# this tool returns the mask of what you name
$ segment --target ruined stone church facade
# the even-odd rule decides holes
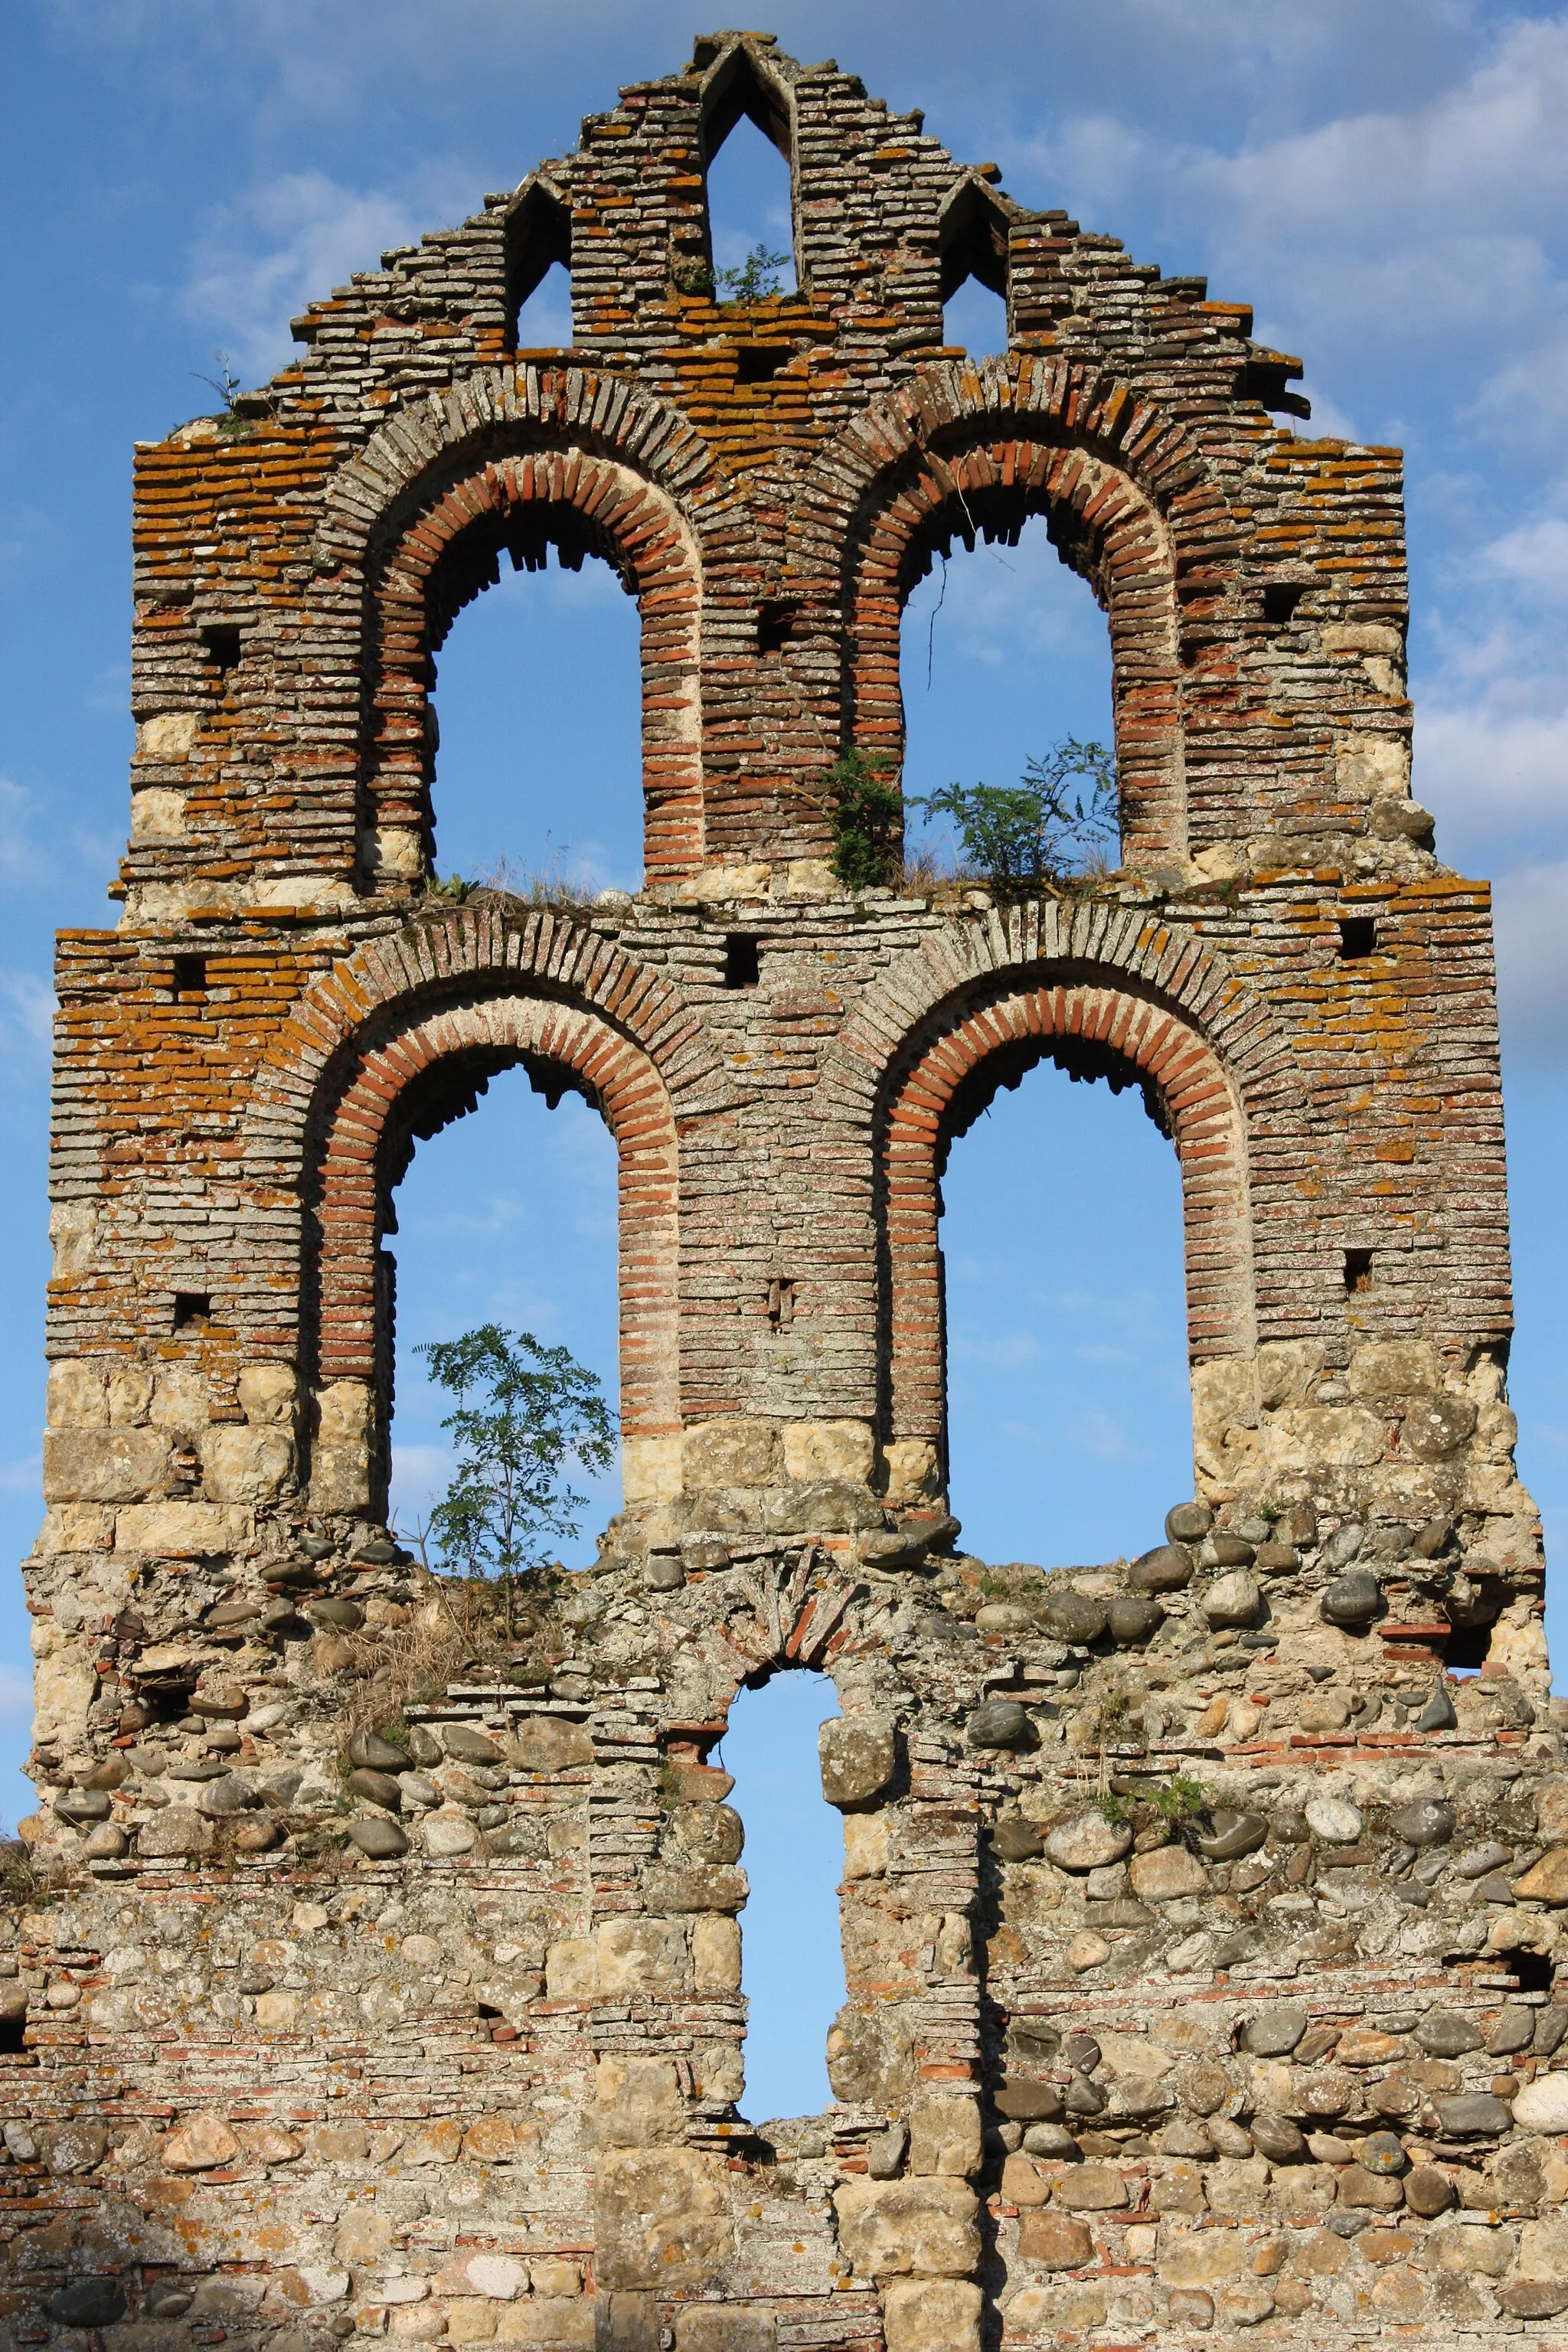
[[[718,2352],[1132,2344],[1568,2341],[1568,2087],[1555,1979],[1568,1814],[1542,1633],[1540,1524],[1512,1469],[1507,1210],[1489,892],[1444,866],[1411,789],[1399,456],[1296,433],[1298,363],[1252,340],[1250,315],[1054,212],[1029,212],[833,64],[799,66],[763,35],[721,34],[584,124],[577,149],[311,306],[273,383],[136,453],[133,772],[118,927],[60,939],[45,1524],[26,1571],[37,1655],[38,1810],[0,1923],[0,2325],[20,2345],[310,2352],[347,2340]],[[386,1528],[395,1188],[414,1150],[514,1065],[598,1108],[618,1147],[624,1504],[591,1574],[540,1580],[507,1647],[441,1655],[443,1603]],[[1135,1561],[983,1571],[949,1516],[939,1179],[951,1141],[1039,1060],[1141,1087],[1182,1168],[1196,1485]],[[1121,865],[1079,892],[839,886],[826,773],[848,750],[899,761],[900,611],[935,556],[1038,517],[1104,611],[1112,652]],[[437,656],[467,601],[549,550],[612,564],[641,614],[646,884],[587,906],[434,891]],[[830,2112],[766,2126],[744,2104],[742,1822],[712,1754],[737,1689],[800,1665],[834,1677],[823,1790],[844,1811],[847,2004],[829,2038]],[[798,293],[716,300],[704,169],[742,114],[791,162]],[[1006,298],[1007,350],[980,361],[942,345],[942,303],[971,275]],[[554,261],[571,268],[572,349],[519,350],[519,310]]]

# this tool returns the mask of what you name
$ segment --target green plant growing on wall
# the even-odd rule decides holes
[[[773,253],[761,241],[752,248],[742,266],[716,271],[716,285],[727,301],[753,302],[780,293],[780,273],[788,266],[791,257],[785,253]]]
[[[904,804],[897,787],[885,779],[890,762],[856,749],[844,755],[827,771],[823,795],[834,831],[834,846],[828,862],[835,877],[849,890],[880,887],[890,881],[895,871]]]
[[[1044,754],[1027,760],[1020,783],[1012,787],[953,784],[910,805],[953,821],[968,866],[1003,890],[1065,881],[1105,870],[1118,840],[1118,795],[1112,759],[1101,744],[1068,736]]]
[[[547,1348],[525,1331],[514,1335],[492,1322],[451,1341],[422,1344],[415,1352],[426,1359],[432,1381],[457,1402],[441,1424],[454,1438],[457,1459],[452,1482],[430,1515],[428,1531],[444,1559],[470,1579],[498,1579],[503,1588],[508,1636],[513,1633],[515,1579],[545,1564],[544,1536],[574,1538],[586,1500],[563,1482],[571,1464],[596,1473],[608,1467],[614,1456],[615,1420],[596,1376],[577,1363],[565,1348]]]

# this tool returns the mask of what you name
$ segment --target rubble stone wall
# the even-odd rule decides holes
[[[45,1523],[30,1559],[39,1795],[0,1909],[0,2328],[25,2346],[314,2352],[345,2340],[716,2352],[1134,2344],[1568,2341],[1568,1991],[1559,1995],[1568,1819],[1543,1633],[1540,1522],[1513,1470],[1506,1194],[1489,893],[1445,866],[1410,789],[1399,456],[1294,433],[1296,362],[1253,341],[1250,316],[1054,212],[1029,213],[833,65],[798,66],[763,35],[721,34],[584,125],[578,148],[312,306],[275,382],[136,454],[133,773],[118,928],[59,940]],[[1139,1092],[1181,1162],[1193,1377],[1194,1486],[1131,1562],[985,1565],[962,1550],[945,1446],[940,1181],[950,1149],[996,1091],[1044,1060]],[[510,1066],[601,1110],[618,1152],[624,1503],[591,1573],[531,1576],[508,1623],[433,1580],[385,1527],[396,1185],[416,1149]],[[833,878],[826,772],[847,748],[900,755],[899,629],[910,589],[955,540],[1011,539],[1036,515],[1107,614],[1123,861],[1082,887],[1009,897],[967,883],[847,891]],[[584,906],[436,889],[440,646],[503,557],[537,567],[549,553],[613,566],[641,612],[646,884]],[[767,2120],[745,2105],[742,1818],[713,1756],[737,1690],[805,1666],[834,1677],[822,1787],[843,1815],[846,2005],[830,2035],[828,2113]],[[742,113],[792,162],[797,293],[715,300],[704,169]],[[942,301],[973,274],[1007,297],[1008,351],[979,362],[942,344]],[[518,351],[519,308],[553,259],[572,268],[574,348]]]

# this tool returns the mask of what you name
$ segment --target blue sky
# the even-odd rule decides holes
[[[1317,429],[1407,448],[1418,795],[1437,812],[1442,856],[1498,883],[1519,1326],[1512,1376],[1523,1472],[1559,1544],[1568,1536],[1568,1387],[1558,1336],[1568,1303],[1560,1204],[1568,1104],[1568,686],[1561,652],[1568,610],[1568,11],[1423,1],[1279,0],[996,0],[979,16],[927,0],[876,5],[778,6],[770,25],[802,58],[834,55],[971,161],[992,156],[1022,202],[1061,205],[1173,272],[1207,271],[1215,297],[1255,303],[1259,335],[1303,356]],[[244,10],[185,0],[17,0],[6,13],[0,124],[7,336],[0,358],[0,1238],[12,1343],[0,1360],[0,1558],[18,1559],[37,1526],[50,932],[112,919],[104,894],[127,826],[130,447],[206,407],[217,348],[253,383],[289,357],[289,315],[390,245],[453,220],[574,140],[578,120],[627,80],[679,66],[700,22],[658,0],[561,9],[523,0],[253,0]],[[1144,1541],[1188,1475],[1174,1163],[1136,1104],[1043,1072],[1000,1103],[955,1152],[947,1185],[956,1504],[986,1556],[1072,1561]],[[441,662],[440,856],[447,870],[570,864],[604,881],[637,878],[635,614],[605,571],[511,581],[461,617]],[[419,1156],[401,1199],[399,1498],[411,1512],[439,1485],[441,1432],[407,1349],[493,1310],[613,1372],[613,1173],[606,1139],[572,1097],[552,1115],[515,1076]],[[1013,778],[1026,755],[1065,732],[1106,732],[1106,667],[1100,616],[1036,531],[925,583],[905,635],[912,785]],[[739,131],[718,171],[720,260],[786,239],[781,167]],[[26,1628],[15,1571],[0,1568],[0,1819],[25,1810]],[[978,303],[955,326],[978,349],[992,334]]]

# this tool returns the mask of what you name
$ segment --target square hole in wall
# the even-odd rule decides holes
[[[1373,1252],[1368,1248],[1347,1249],[1344,1258],[1344,1287],[1348,1296],[1363,1295],[1373,1288]]]
[[[728,934],[725,942],[724,985],[730,989],[743,989],[758,986],[760,978],[759,944],[755,936],[746,934]]]
[[[1377,943],[1377,929],[1375,919],[1368,916],[1341,919],[1339,925],[1342,960],[1346,961],[1363,960],[1375,953]]]
[[[792,347],[786,345],[739,344],[736,351],[737,382],[741,384],[752,384],[771,381],[793,356]]]
[[[765,658],[780,655],[790,639],[793,617],[792,608],[783,603],[768,602],[761,606],[758,618],[757,641],[759,654]]]
[[[177,997],[205,994],[206,971],[205,958],[198,953],[175,954],[172,961],[171,992]]]
[[[191,1292],[178,1292],[174,1294],[174,1328],[175,1331],[201,1332],[206,1330],[211,1316],[211,1295]]]
[[[221,680],[239,665],[242,645],[240,629],[237,625],[216,624],[204,626],[201,631],[202,643],[206,660]]]
[[[1263,609],[1265,620],[1272,625],[1284,625],[1293,618],[1298,606],[1307,593],[1305,583],[1277,583],[1265,586],[1263,593]]]

